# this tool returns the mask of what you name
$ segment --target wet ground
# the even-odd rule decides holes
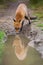
[[[20,34],[17,35],[19,36],[23,43],[24,43],[24,46],[27,46],[28,45],[28,52],[26,58],[23,61],[20,61],[20,60],[19,61],[15,53],[15,50],[12,45],[14,39],[15,39],[15,35],[16,35],[15,30],[14,31],[13,18],[14,18],[14,12],[15,12],[16,7],[13,8],[10,7],[9,9],[7,9],[3,12],[3,14],[1,13],[1,16],[0,16],[0,30],[2,30],[6,32],[6,34],[11,36],[8,36],[8,38],[5,44],[4,44],[5,50],[4,50],[3,59],[2,59],[2,63],[1,63],[2,65],[43,65],[43,26],[40,27],[38,24],[43,24],[43,15],[40,16],[39,13],[36,12],[40,12],[36,10],[36,11],[34,9],[35,13],[33,13],[33,10],[31,10],[29,9],[29,11],[31,14],[30,15],[32,14],[33,17],[35,15],[35,16],[38,16],[36,20],[30,22],[32,22],[31,25],[28,24],[28,22],[24,24],[22,32]],[[41,11],[41,15],[43,12]],[[13,4],[12,6],[14,6]],[[25,22],[26,22],[26,19]],[[41,10],[41,9],[40,9]],[[0,10],[1,11],[1,10]],[[2,10],[3,11],[3,10]],[[37,14],[37,15],[36,14]]]
[[[35,64],[39,65],[43,65],[43,59],[41,59],[41,57],[39,53],[37,52],[39,51],[37,51],[33,48],[29,46],[28,45],[28,50],[27,55],[24,60],[19,60],[16,55],[15,52],[15,48],[13,46],[13,41],[15,40],[15,36],[13,35],[14,36],[11,35],[7,37],[9,38],[8,39],[6,43],[5,44],[5,48],[2,62],[2,65],[21,65],[19,64],[24,65],[37,65]],[[18,35],[18,36],[22,41],[24,43],[22,43],[26,48],[28,44],[29,41],[30,43],[30,39],[29,39],[25,37],[24,39],[24,35]],[[16,40],[17,40],[17,39],[16,38]]]

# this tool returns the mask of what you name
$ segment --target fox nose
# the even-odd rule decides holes
[[[15,28],[16,33],[18,34],[20,30],[20,28]]]
[[[19,30],[21,28],[16,28],[14,29]]]

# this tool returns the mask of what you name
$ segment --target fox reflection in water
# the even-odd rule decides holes
[[[27,54],[28,48],[28,46],[25,46],[22,41],[20,37],[18,36],[20,35],[16,35],[14,41],[13,42],[13,46],[15,49],[15,53],[18,59],[20,60],[24,60]]]

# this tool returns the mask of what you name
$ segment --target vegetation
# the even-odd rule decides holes
[[[36,26],[40,27],[43,27],[43,24],[39,24]]]
[[[30,6],[31,7],[33,8],[38,7],[43,5],[43,0],[31,0],[27,1],[31,4],[29,4]],[[8,6],[8,3],[17,1],[19,0],[0,0],[0,4],[3,5],[3,4],[6,5],[7,4]],[[25,1],[26,0],[24,0],[24,1]]]
[[[36,4],[43,1],[43,0],[31,0],[29,1],[33,4]]]
[[[9,2],[15,2],[17,0],[0,0],[0,4],[3,4]]]
[[[35,8],[42,6],[43,6],[43,0],[30,0],[30,7]]]
[[[4,44],[0,42],[0,65],[1,65],[4,52]]]
[[[40,30],[43,31],[43,24],[37,24],[38,27],[40,27]]]
[[[0,31],[0,43],[2,41],[5,35],[6,34],[2,31]]]
[[[2,31],[0,31],[0,65],[1,65],[3,56],[4,50],[4,45],[3,41],[2,41],[5,35],[6,34]]]
[[[17,0],[0,0],[0,9],[9,7],[9,3],[11,2],[15,2]]]

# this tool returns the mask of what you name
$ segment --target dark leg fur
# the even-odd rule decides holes
[[[23,27],[24,21],[22,21],[22,22],[22,26],[20,30],[21,32]]]
[[[31,24],[30,20],[29,19],[29,24]]]
[[[31,24],[31,23],[28,17],[26,15],[25,18],[26,19],[30,22],[28,23]]]
[[[25,19],[29,20],[27,16],[25,16]]]

